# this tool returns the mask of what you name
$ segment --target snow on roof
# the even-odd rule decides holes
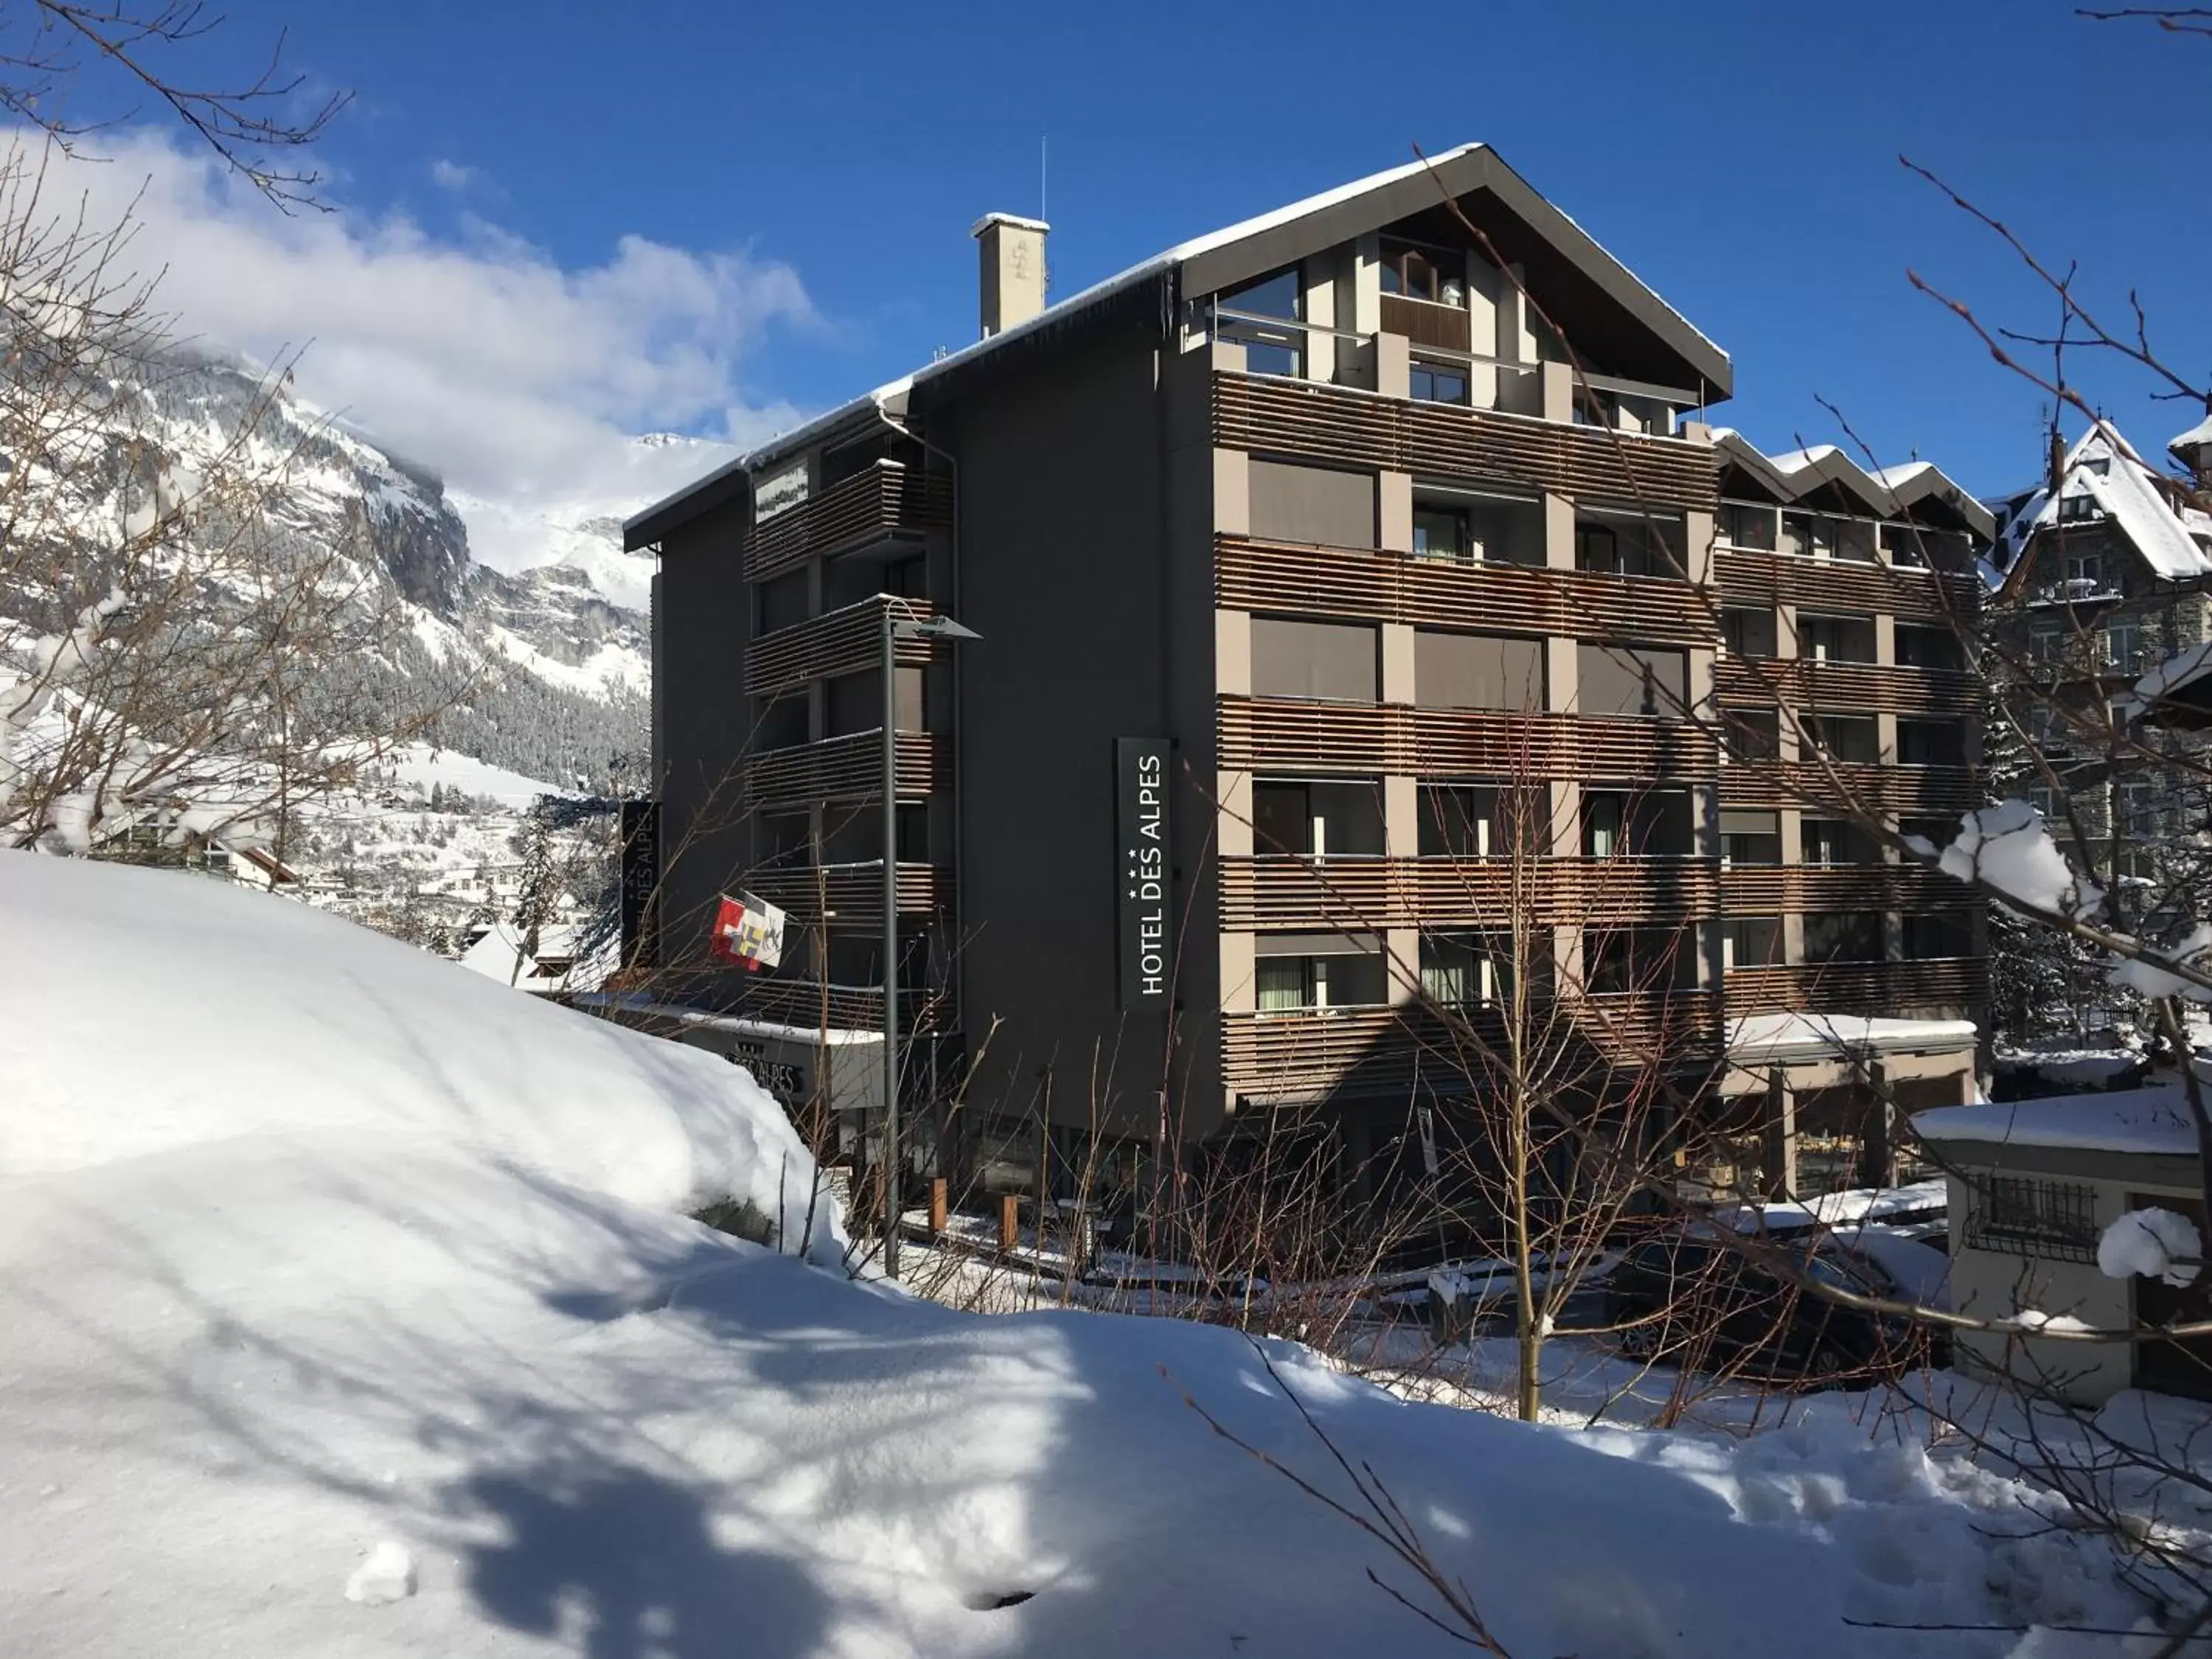
[[[2212,641],[2194,645],[2163,660],[2139,678],[2134,688],[2134,696],[2146,703],[2177,691],[2212,672]]]
[[[2008,575],[2034,533],[2057,522],[2063,501],[2087,497],[2097,505],[2156,575],[2176,581],[2212,574],[2212,557],[2199,538],[2212,539],[2212,516],[2172,501],[2166,493],[2172,482],[2150,467],[2109,422],[2099,420],[2079,438],[2062,464],[2059,488],[2054,492],[2047,485],[2032,494],[2002,529],[1992,556]]]
[[[2193,1155],[2197,1150],[2196,1131],[2180,1088],[2170,1086],[2057,1097],[2002,1104],[1988,1103],[1936,1109],[1914,1115],[1915,1131],[1925,1139],[2171,1155]]]
[[[1475,141],[1405,164],[1377,172],[1182,241],[1085,288],[1019,324],[979,340],[793,428],[627,518],[625,532],[720,480],[763,465],[872,407],[887,414],[915,386],[940,376],[1024,337],[1062,323],[1073,315],[1193,258],[1488,149]],[[1689,331],[1723,358],[1726,354],[1571,216],[1547,204]]]
[[[1995,532],[1995,517],[1932,463],[1920,459],[1869,470],[1835,444],[1814,445],[1772,455],[1764,453],[1736,428],[1717,426],[1711,434],[1717,448],[1755,474],[1764,473],[1767,483],[1787,499],[1802,500],[1830,483],[1840,484],[1880,514],[1893,513],[1929,497],[1952,503],[1976,532],[1985,536]]]
[[[2194,426],[2169,441],[2168,450],[2184,461],[2193,461],[2192,452],[2201,447],[2212,445],[2212,412],[2208,412],[2204,419]]]
[[[1725,1051],[1731,1060],[1771,1059],[1788,1054],[1844,1057],[1849,1054],[1972,1047],[1978,1031],[1973,1021],[1952,1019],[1911,1019],[1810,1012],[1789,1012],[1743,1017],[1729,1021]]]

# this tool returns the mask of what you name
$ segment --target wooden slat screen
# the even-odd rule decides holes
[[[1224,696],[1218,702],[1219,763],[1227,768],[1303,774],[1367,775],[1391,773],[1441,778],[1535,776],[1648,783],[1711,781],[1718,764],[1714,735],[1686,722],[1627,718],[1586,718],[1559,714],[1528,714]]]
[[[880,536],[902,532],[915,534],[950,525],[951,490],[946,479],[884,461],[832,486],[813,498],[750,529],[744,544],[742,567],[746,580],[757,581],[771,577],[817,556],[826,556],[860,545]]]
[[[1220,866],[1222,926],[1227,928],[1361,930],[1390,926],[1431,929],[1504,929],[1519,908],[1545,925],[1600,925],[1648,920],[1674,921],[1715,915],[1719,910],[1717,866],[1710,860],[1661,857],[1546,858],[1516,871],[1510,860],[1442,858],[1331,858],[1318,862],[1280,855],[1224,858]]]
[[[1581,427],[1499,411],[1400,400],[1328,385],[1224,373],[1215,374],[1214,439],[1220,447],[1271,455],[1306,456],[1329,462],[1510,483],[1609,502],[1711,510],[1717,503],[1717,468],[1714,449],[1704,444]]]
[[[1832,783],[1828,771],[1809,763],[1732,761],[1719,770],[1719,794],[1723,807],[1778,807],[1790,805],[1840,812],[1853,805],[1871,812],[1899,817],[1965,811],[1980,804],[1978,774],[1970,768],[1901,767],[1856,764],[1835,766]]]
[[[744,772],[747,803],[759,806],[826,799],[856,800],[880,798],[881,758],[879,729],[777,750],[748,757]],[[896,738],[896,790],[901,799],[921,799],[937,790],[944,762],[942,740],[933,734],[902,732]]]
[[[1217,602],[1224,608],[1375,620],[1439,628],[1687,647],[1710,646],[1716,641],[1713,617],[1696,587],[1686,581],[1561,571],[1501,563],[1461,565],[1389,552],[1359,551],[1276,543],[1226,535],[1216,538]]]
[[[1899,910],[1923,911],[1974,908],[1980,902],[1973,889],[1937,871],[1915,864],[1871,864],[1856,866],[1733,866],[1720,872],[1719,884],[1723,912],[1729,916],[1769,916],[1790,913]]]
[[[877,596],[757,638],[745,653],[744,688],[749,695],[768,695],[810,679],[876,668],[880,665],[883,599]],[[933,647],[927,638],[902,637],[895,641],[895,659],[901,665],[921,665],[931,661]],[[919,621],[933,616],[933,608],[925,600],[901,600],[899,616]]]
[[[1401,335],[1415,346],[1431,346],[1462,353],[1472,351],[1471,315],[1467,310],[1393,295],[1381,295],[1380,321],[1382,331]]]
[[[1845,963],[1736,969],[1725,975],[1724,993],[1730,1018],[1770,1012],[1820,1011],[1844,1013],[1889,1014],[1909,1007],[1972,1007],[1985,1001],[1989,992],[1989,964],[1982,958],[1952,958],[1905,962]]]
[[[1728,658],[1715,663],[1715,694],[1722,702],[1774,703],[1778,691],[1782,701],[1797,709],[1887,711],[1964,715],[1979,712],[1983,687],[1971,674],[1957,672],[1835,661]]]
[[[812,925],[825,905],[841,928],[880,927],[882,918],[882,867],[880,860],[827,866],[818,881],[814,869],[802,866],[758,872],[748,878],[749,890],[786,911],[793,921]],[[897,868],[897,905],[901,915],[928,915],[950,907],[951,873],[925,863],[902,860]]]
[[[1980,585],[1970,576],[1942,576],[1929,571],[1846,561],[1817,560],[1796,555],[1723,547],[1714,552],[1714,573],[1725,604],[1766,607],[1786,604],[1813,610],[1857,614],[1884,612],[1911,618],[1972,617],[1978,613],[1981,598]]]

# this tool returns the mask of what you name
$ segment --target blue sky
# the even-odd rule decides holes
[[[335,198],[353,216],[407,218],[429,240],[480,248],[492,227],[566,272],[604,264],[623,237],[794,274],[806,302],[767,307],[715,360],[747,428],[836,402],[969,338],[975,328],[973,220],[987,210],[1036,210],[1039,137],[1049,137],[1053,283],[1063,294],[1196,232],[1468,138],[1485,140],[1735,356],[1739,396],[1717,416],[1771,449],[1839,437],[1814,394],[1837,403],[1887,462],[1917,452],[1980,492],[2024,481],[2037,467],[2039,394],[1993,364],[1960,324],[1907,285],[1910,265],[2000,322],[2043,330],[2057,311],[1994,240],[1899,166],[1900,151],[1942,172],[2057,262],[2081,260],[2084,295],[2118,316],[2137,288],[2168,356],[2200,379],[2212,357],[2202,118],[2212,42],[2079,18],[2048,0],[1989,3],[1449,5],[1361,13],[1348,6],[733,5],[668,0],[647,7],[386,0],[375,8],[234,3],[225,31],[240,46],[288,22],[295,64],[359,97],[324,146]],[[2080,381],[2147,447],[2194,421],[2180,404],[2149,403],[2141,373],[2080,364]],[[710,432],[724,416],[701,406],[677,422]]]

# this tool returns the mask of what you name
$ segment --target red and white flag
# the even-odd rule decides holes
[[[710,940],[710,955],[717,960],[745,967],[750,972],[780,964],[786,913],[750,894],[721,896]]]

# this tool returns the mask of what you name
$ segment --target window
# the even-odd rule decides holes
[[[1963,1241],[1968,1247],[2032,1256],[2087,1262],[2095,1260],[2100,1236],[2094,1188],[2087,1185],[1990,1174],[1972,1176],[1967,1182],[1969,1202]]]
[[[1735,547],[1771,551],[1777,549],[1777,513],[1774,507],[1735,502],[1723,502],[1722,508],[1722,538]]]
[[[1582,938],[1584,986],[1592,994],[1660,993],[1695,984],[1696,965],[1692,953],[1682,947],[1683,933],[1668,927],[1621,927],[1607,929],[1584,929]]]
[[[1458,307],[1465,305],[1464,256],[1451,252],[1386,240],[1381,245],[1378,274],[1381,292]]]
[[[1482,785],[1426,786],[1421,792],[1418,851],[1422,857],[1486,857],[1508,855],[1520,838],[1525,836],[1540,847],[1547,839],[1547,798],[1542,787],[1516,790],[1510,787]]]
[[[1948,719],[1899,719],[1897,724],[1899,764],[1908,765],[1961,766],[1966,763],[1966,733],[1962,722]]]
[[[1303,372],[1303,333],[1296,329],[1279,329],[1229,319],[1222,326],[1223,337],[1241,342],[1246,349],[1248,369],[1255,374],[1299,376]],[[1291,266],[1218,296],[1218,305],[1224,310],[1294,322],[1302,319],[1302,292],[1297,268]]]
[[[1618,854],[1647,856],[1684,856],[1692,849],[1692,815],[1690,798],[1684,791],[1626,792],[1588,789],[1582,796],[1583,853],[1587,857],[1609,857]]]
[[[1781,517],[1782,551],[1808,557],[1814,552],[1814,537],[1813,520],[1809,515],[1798,513],[1784,513]]]
[[[1810,555],[1816,559],[1832,559],[1837,556],[1839,527],[1837,520],[1829,518],[1815,516],[1808,520]]]
[[[1732,918],[1723,925],[1723,970],[1780,964],[1784,959],[1781,924],[1778,917]]]
[[[1929,562],[1929,555],[1933,546],[1933,538],[1911,525],[1886,524],[1881,527],[1881,545],[1890,563],[1896,567],[1908,568],[1927,568]]]
[[[1802,735],[1805,743],[1814,751],[1838,763],[1870,764],[1879,763],[1878,732],[1875,719],[1869,715],[1818,714],[1807,713],[1801,717]]]
[[[1416,360],[1409,365],[1409,397],[1417,401],[1464,404],[1469,402],[1470,377],[1466,368]]]
[[[1631,512],[1593,514],[1587,511],[1578,514],[1576,526],[1576,567],[1580,571],[1632,576],[1679,576],[1682,568],[1677,552],[1683,540],[1683,526],[1679,520],[1650,517]]]
[[[1385,849],[1379,789],[1374,781],[1329,781],[1304,782],[1260,781],[1254,785],[1252,814],[1254,851],[1259,856],[1353,857],[1379,854]]]
[[[1482,553],[1473,540],[1468,515],[1464,509],[1415,507],[1413,521],[1414,557],[1467,564],[1480,562]]]
[[[1722,610],[1723,637],[1727,653],[1733,658],[1770,659],[1777,654],[1778,637],[1776,614],[1772,610],[1730,607]]]
[[[1254,617],[1251,624],[1251,680],[1253,695],[1375,703],[1379,695],[1379,635],[1373,626]]]
[[[1873,619],[1865,617],[1800,615],[1798,621],[1800,655],[1812,660],[1871,664],[1876,659]]]
[[[1719,815],[1722,857],[1724,865],[1772,866],[1781,863],[1778,815],[1776,811],[1723,809]]]
[[[2070,590],[2084,592],[2101,592],[2104,582],[2104,567],[2101,555],[2096,552],[2065,554],[2063,560],[2064,580]]]
[[[1594,641],[1577,642],[1578,710],[1586,718],[1614,714],[1679,719],[1686,704],[1687,691],[1687,659],[1685,652],[1661,648],[1613,646]]]
[[[2104,513],[2094,495],[2085,493],[2062,496],[2059,503],[2058,521],[2063,524],[2091,522],[2101,518]]]
[[[1904,958],[1910,960],[1931,960],[1969,957],[1974,955],[1972,928],[1966,915],[1954,912],[1907,913],[1903,918],[1902,946]]]
[[[1368,950],[1342,948],[1354,944],[1350,936],[1290,936],[1299,940],[1337,947],[1324,953],[1285,953],[1269,950],[1270,936],[1261,935],[1258,943],[1263,953],[1255,961],[1255,1006],[1262,1014],[1382,1004],[1388,998],[1382,957]]]
[[[2113,667],[2124,670],[2137,666],[2146,647],[2146,631],[2140,618],[2116,616],[2106,621],[2104,630],[2105,660]]]
[[[1964,655],[1955,633],[1948,626],[1899,623],[1895,627],[1894,643],[1896,660],[1899,665],[1960,672],[1965,668]]]
[[[1311,959],[1302,957],[1261,957],[1256,963],[1257,1009],[1263,1013],[1287,1012],[1315,1006]]]
[[[1779,724],[1778,710],[1771,708],[1727,708],[1722,710],[1723,736],[1728,754],[1736,760],[1753,761],[1772,759],[1778,751]]]
[[[1534,640],[1416,629],[1414,635],[1415,701],[1420,707],[1534,710],[1545,707],[1545,674],[1542,641]]]
[[[1626,798],[1613,793],[1587,793],[1583,799],[1583,851],[1587,857],[1609,858],[1622,849]]]
[[[1808,866],[1843,866],[1881,863],[1881,845],[1872,835],[1850,820],[1806,817],[1802,822],[1802,862]]]
[[[832,678],[827,683],[828,735],[834,737],[880,730],[883,713],[882,682],[879,672],[872,669]],[[916,732],[926,730],[924,702],[924,670],[918,666],[898,666],[895,678],[895,720],[897,731]]]
[[[1617,533],[1612,526],[1577,522],[1575,531],[1576,568],[1580,571],[1616,574],[1620,570]]]
[[[1804,918],[1806,960],[1814,963],[1879,962],[1884,959],[1881,917],[1877,914],[1867,912],[1808,913]]]
[[[2121,781],[2114,787],[2114,832],[2124,838],[2151,838],[2164,833],[2163,792],[2155,780],[2137,779]]]
[[[769,634],[805,620],[811,615],[810,572],[801,569],[757,584],[757,632]]]
[[[1510,996],[1513,942],[1510,934],[1424,935],[1420,945],[1420,978],[1425,998],[1451,1008],[1496,1006]]]
[[[1835,557],[1850,562],[1874,562],[1876,556],[1877,526],[1871,522],[1853,520],[1838,521]]]

